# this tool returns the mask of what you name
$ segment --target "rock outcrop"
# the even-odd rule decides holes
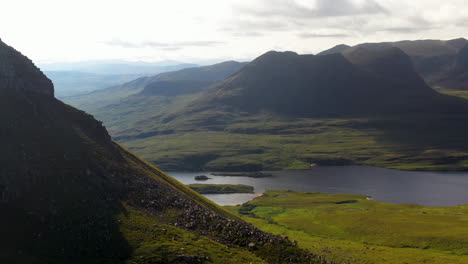
[[[0,39],[0,89],[14,89],[20,91],[24,91],[38,93],[50,96],[54,96],[54,90],[52,82],[32,63],[32,61],[22,54],[4,43]]]

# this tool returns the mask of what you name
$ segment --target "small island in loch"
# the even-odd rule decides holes
[[[254,187],[252,186],[240,184],[189,184],[188,187],[201,194],[218,194],[239,193],[254,193]]]
[[[209,179],[212,179],[205,175],[197,175],[199,176],[195,176],[194,179],[198,181],[205,181]]]

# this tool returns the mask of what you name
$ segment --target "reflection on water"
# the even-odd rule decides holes
[[[184,184],[199,183],[222,184],[244,184],[254,186],[256,194],[210,194],[204,196],[221,205],[234,205],[246,202],[268,189],[303,191],[312,191],[328,193],[346,193],[370,195],[374,200],[393,203],[408,203],[432,206],[450,206],[462,204],[468,204],[468,172],[415,172],[394,170],[362,166],[333,166],[331,167],[318,167],[303,171],[279,171],[271,172],[274,176],[265,178],[234,177],[216,176],[212,175],[208,172],[170,172],[169,174]],[[211,179],[204,181],[194,181],[195,175],[208,175]]]

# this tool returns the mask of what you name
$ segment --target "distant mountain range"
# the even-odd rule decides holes
[[[377,50],[386,49],[391,47],[395,47],[399,48],[409,55],[414,65],[416,70],[425,80],[430,86],[436,89],[467,90],[468,86],[465,81],[468,73],[466,68],[461,69],[460,66],[461,61],[466,61],[467,58],[463,55],[466,51],[468,40],[461,38],[446,41],[440,40],[427,40],[407,41],[359,44],[353,47],[341,44],[318,54],[323,55],[335,53],[344,53],[353,52],[353,50],[363,48],[369,50]]]
[[[138,75],[152,75],[163,72],[179,70],[180,69],[197,66],[196,64],[184,63],[175,61],[151,62],[126,61],[114,60],[104,60],[102,61],[88,61],[80,62],[58,63],[49,63],[39,64],[39,67],[44,71],[65,71],[89,73],[107,75],[129,75],[133,74]]]
[[[54,85],[56,95],[58,98],[92,92],[101,89],[122,84],[142,76],[143,75],[137,74],[107,75],[82,72],[66,71],[47,71],[43,73],[50,79],[51,79]]]
[[[2,149],[0,153],[0,209],[2,213],[0,220],[1,263],[32,263],[36,264],[75,263],[91,264],[98,263],[223,263],[324,263],[285,238],[260,231],[214,204],[126,150],[112,140],[103,126],[91,116],[65,104],[54,98],[54,89],[51,81],[26,57],[0,41],[0,120],[2,124],[0,135]]]
[[[458,56],[456,67],[463,72],[462,39],[451,41],[399,42],[404,49],[388,44],[369,44],[352,47],[341,46],[325,55],[300,55],[293,52],[268,52],[247,64],[231,62],[205,67],[189,69],[138,79],[123,85],[80,96],[64,98],[70,103],[93,114],[104,122],[114,138],[160,167],[171,170],[263,170],[309,168],[311,164],[328,165],[361,164],[403,169],[434,170],[463,170],[468,168],[468,140],[465,135],[468,131],[468,104],[466,100],[442,94],[430,88],[415,67],[415,57],[409,57],[406,49],[422,56],[425,49],[432,52],[427,56]],[[416,49],[417,43],[421,43],[421,50]]]
[[[101,89],[124,84],[125,83],[140,77],[147,76],[151,76],[160,73],[198,66],[195,64],[182,63],[174,61],[168,61],[155,63],[139,62],[117,61],[93,61],[91,62],[61,63],[45,64],[40,65],[49,79],[53,81],[56,93],[59,98],[92,92]]]

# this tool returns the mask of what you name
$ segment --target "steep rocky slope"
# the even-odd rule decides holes
[[[2,215],[0,222],[0,259],[2,263],[203,263],[207,262],[224,263],[254,262],[263,263],[313,263],[313,256],[302,250],[286,239],[262,232],[226,212],[113,142],[103,126],[90,115],[62,103],[54,98],[53,85],[27,58],[0,41],[0,119],[2,126],[0,133],[0,208]]]

